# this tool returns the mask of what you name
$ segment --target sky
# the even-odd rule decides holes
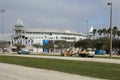
[[[120,25],[120,4],[119,6],[120,0],[0,0],[0,9],[5,9],[5,13],[0,13],[0,34],[2,31],[2,14],[4,15],[4,34],[9,34],[13,33],[13,29],[17,19],[19,18],[22,19],[23,23],[25,28],[33,29],[34,28],[41,28],[58,29],[62,29],[74,31],[86,34],[89,30],[91,26],[92,26],[97,29],[104,28],[108,28],[109,26],[109,20],[110,6],[107,5],[108,2],[112,2],[113,6],[113,10],[112,21],[113,19],[112,25],[114,26],[118,26],[119,29]]]

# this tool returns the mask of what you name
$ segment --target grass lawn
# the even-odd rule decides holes
[[[34,55],[47,56],[61,56],[61,54],[52,54],[46,53],[42,53],[40,54],[31,54],[29,55]],[[108,54],[108,56],[102,55],[97,55],[93,58],[104,58],[111,59],[109,56]],[[120,59],[120,57],[116,56],[112,56],[112,60],[113,59]],[[80,57],[77,55],[73,55],[75,56],[71,56],[74,57]]]
[[[109,56],[102,55],[101,57],[101,55],[97,55],[97,56],[94,57],[97,58],[104,58],[111,59]],[[116,59],[120,59],[120,57],[118,56],[112,56],[112,59]]]
[[[5,63],[15,64],[20,65],[31,67],[37,68],[46,69],[54,70],[68,73],[76,74],[84,76],[88,76],[93,77],[104,79],[115,80],[120,80],[120,64],[115,64],[105,63],[93,62],[79,61],[63,60],[51,59],[35,58],[22,57],[8,56],[0,56],[0,62]]]

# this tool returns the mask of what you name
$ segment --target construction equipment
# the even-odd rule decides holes
[[[95,52],[91,49],[89,48],[87,49],[83,49],[78,52],[78,55],[82,57],[94,57],[95,56]]]
[[[70,50],[66,50],[60,54],[63,56],[72,56],[77,54],[74,49],[68,49]]]

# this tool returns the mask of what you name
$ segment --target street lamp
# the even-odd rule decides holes
[[[112,58],[112,2],[110,2],[106,4],[110,6],[110,58]]]
[[[2,15],[2,41],[3,39],[2,44],[2,48],[4,54],[4,50],[6,43],[5,41],[4,43],[4,15],[5,9],[0,9],[0,11]]]
[[[89,35],[88,30],[88,20],[86,21],[87,25],[87,30],[86,28],[87,32],[86,30],[87,37],[87,39]]]
[[[2,38],[5,38],[4,37],[4,14],[3,14],[5,11],[5,9],[1,9],[0,11],[2,14]],[[3,39],[3,40],[4,40],[5,39]]]

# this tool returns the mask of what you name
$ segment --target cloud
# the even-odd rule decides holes
[[[92,24],[92,26],[96,26],[98,27],[106,25],[109,25],[109,8],[107,5],[108,0],[0,0],[0,8],[2,8],[6,9],[5,16],[5,30],[7,34],[9,28],[9,32],[12,32],[13,25],[14,25],[18,17],[22,19],[25,26],[25,27],[30,28],[36,27],[39,28],[43,27],[48,28],[56,28],[60,29],[61,28],[68,29],[81,32],[86,33],[86,29],[87,25],[86,21],[88,20],[89,22],[89,28]],[[116,25],[114,24],[120,25],[119,20],[120,22],[120,15],[119,0],[112,0],[113,4],[113,24]],[[1,22],[0,24],[1,26]]]

